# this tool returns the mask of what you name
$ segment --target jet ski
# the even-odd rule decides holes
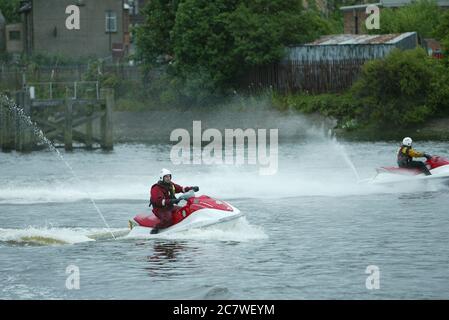
[[[437,156],[431,156],[425,163],[431,174],[432,175],[427,176],[420,170],[416,168],[385,167],[376,168],[377,174],[370,182],[374,184],[383,184],[400,183],[404,182],[408,183],[414,181],[441,181],[449,184],[449,160],[443,157]]]
[[[166,228],[159,230],[158,234],[165,233],[183,231],[196,228],[203,228],[215,225],[233,222],[237,219],[244,216],[238,209],[224,201],[218,200],[210,197],[206,195],[198,196],[198,198],[192,190],[179,196],[179,199],[184,200],[185,204],[179,207],[172,215],[172,225]],[[131,230],[127,237],[136,237],[149,236],[152,229],[161,221],[152,213],[150,214],[139,214],[129,221],[129,227]]]

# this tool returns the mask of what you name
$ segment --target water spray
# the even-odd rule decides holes
[[[0,97],[0,103],[5,105],[17,113],[20,117],[23,120],[32,128],[35,135],[49,147],[51,151],[55,152],[59,158],[65,165],[69,170],[72,176],[79,182],[81,181],[73,169],[71,165],[67,162],[59,151],[48,138],[46,138],[42,130],[32,121],[30,117],[25,114],[22,108],[18,107],[16,103],[6,96],[2,95]],[[112,236],[115,241],[116,238],[111,229],[104,216],[93,198],[87,190],[83,191],[86,193],[90,201],[108,229],[108,231]]]

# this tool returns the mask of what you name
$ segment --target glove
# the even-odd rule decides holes
[[[194,186],[193,188],[192,186],[192,190],[195,192],[198,192],[199,191],[199,187],[198,186]]]
[[[424,154],[424,157],[428,160],[432,158],[432,156],[428,154]]]
[[[175,199],[170,199],[170,200],[169,204],[172,205],[178,204],[181,200],[179,199],[173,198]]]

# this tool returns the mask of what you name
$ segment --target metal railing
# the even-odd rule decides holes
[[[76,81],[72,82],[47,82],[27,83],[27,87],[30,94],[31,99],[39,99],[43,100],[50,99],[50,100],[55,99],[67,98],[80,99],[100,99],[100,87],[98,81]]]

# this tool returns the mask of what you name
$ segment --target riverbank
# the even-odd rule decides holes
[[[427,140],[440,141],[449,141],[449,117],[442,117],[444,118],[430,120],[421,125],[409,130],[404,129],[396,130],[382,130],[375,128],[363,128],[349,131],[339,128],[333,130],[336,136],[343,139],[353,141],[384,141],[399,140],[406,136],[412,136],[415,141],[423,141]]]
[[[201,121],[202,134],[206,129],[215,129],[224,134],[225,129],[254,129],[257,133],[257,129],[267,129],[267,135],[270,129],[278,129],[279,141],[301,140],[310,130],[316,130],[317,135],[322,136],[336,125],[335,120],[323,117],[317,114],[304,115],[293,111],[283,111],[266,109],[257,111],[230,111],[223,109],[213,111],[200,109],[190,109],[185,111],[174,110],[134,112],[124,111],[118,111],[113,113],[114,141],[120,143],[169,143],[172,131],[178,128],[186,129],[192,135],[193,121]]]
[[[349,92],[341,94],[321,94],[317,95],[299,94],[273,95],[272,100],[273,108],[286,111],[290,111],[305,115],[314,114],[324,119],[331,119],[336,125],[331,129],[337,137],[348,140],[361,141],[388,141],[401,139],[405,136],[413,136],[417,140],[433,140],[444,141],[449,140],[449,115],[448,111],[441,110],[437,113],[432,110],[433,114],[420,108],[414,110],[411,105],[409,110],[404,113],[400,110],[388,109],[392,106],[387,106],[383,109],[366,101],[362,102]],[[400,113],[405,120],[399,118]],[[391,117],[387,112],[394,113]],[[376,107],[376,111],[369,110]]]
[[[265,110],[261,111],[229,111],[205,112],[193,109],[185,111],[150,111],[136,112],[124,111],[114,112],[113,118],[114,132],[114,141],[120,143],[167,143],[173,130],[180,128],[185,129],[192,134],[193,121],[201,121],[201,128],[203,132],[207,129],[216,129],[223,133],[225,129],[278,129],[280,141],[301,140],[307,130],[316,129],[324,134],[331,131],[337,138],[352,141],[394,141],[399,140],[406,136],[412,136],[416,141],[423,140],[449,141],[449,117],[429,121],[411,130],[398,130],[390,131],[371,128],[366,128],[351,130],[336,128],[337,120],[331,117],[327,117],[317,113],[305,114],[294,111]]]

